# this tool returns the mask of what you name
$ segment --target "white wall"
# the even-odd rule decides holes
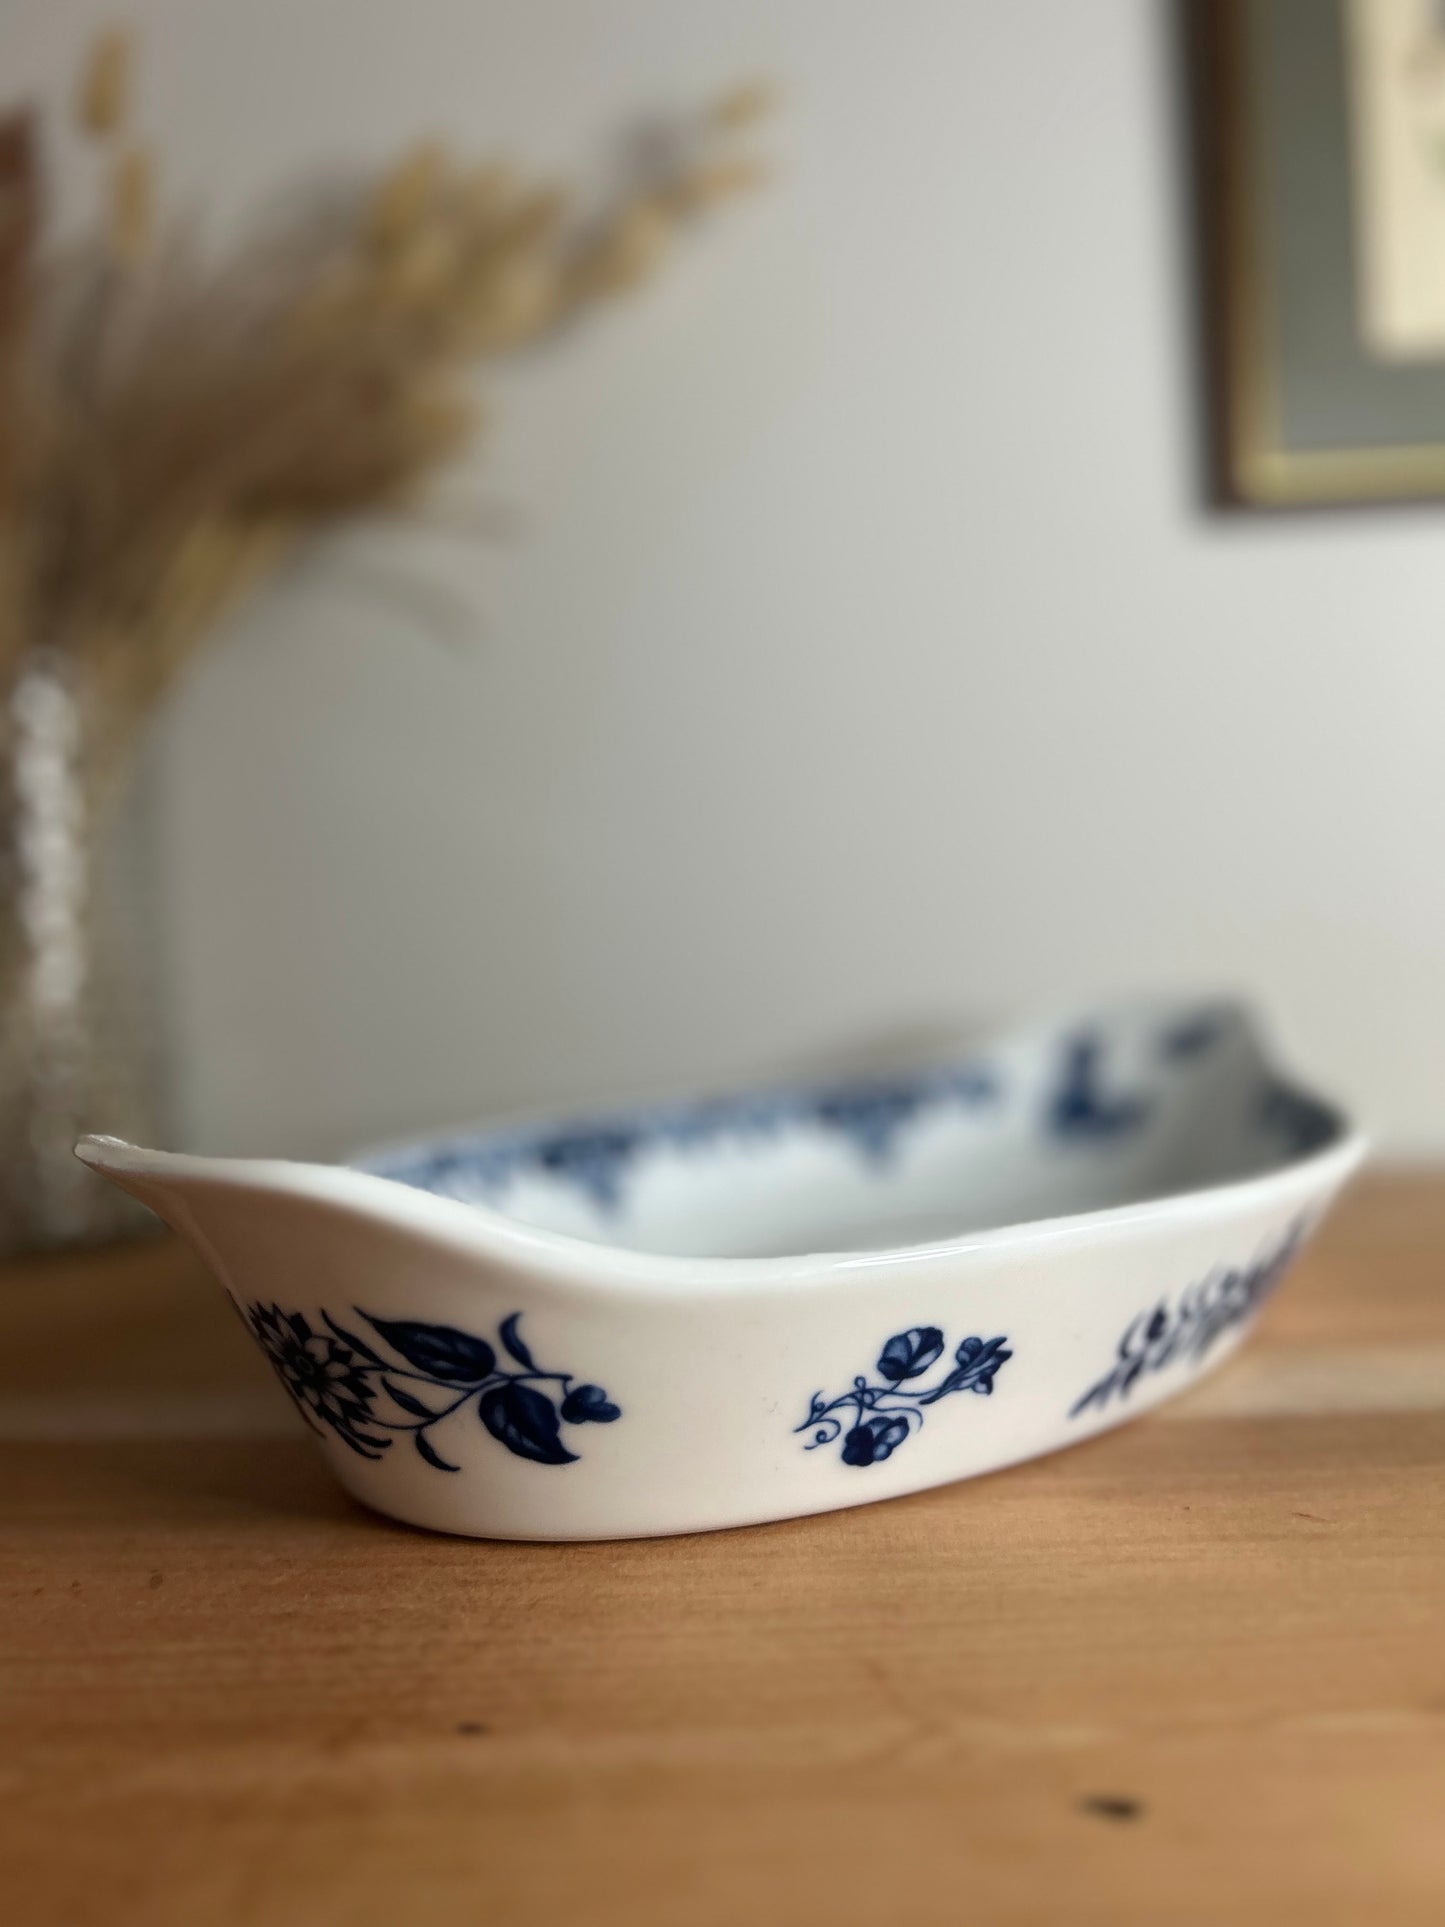
[[[766,67],[790,86],[779,188],[687,247],[662,286],[501,387],[475,485],[525,511],[526,534],[482,553],[398,533],[352,540],[253,607],[192,678],[162,727],[153,774],[178,1140],[202,1148],[328,1153],[370,1136],[493,1110],[748,1074],[849,1044],[1122,986],[1239,985],[1260,995],[1297,1058],[1359,1101],[1395,1149],[1445,1151],[1445,518],[1433,510],[1222,522],[1193,506],[1189,346],[1164,8],[1139,0],[363,0],[146,0],[149,109],[179,182],[231,210],[306,163],[387,152],[432,122],[553,166],[585,165],[630,110]],[[63,74],[99,4],[10,0],[0,24],[0,70],[15,87]],[[376,590],[376,563],[435,569],[486,609],[472,639],[444,648]]]

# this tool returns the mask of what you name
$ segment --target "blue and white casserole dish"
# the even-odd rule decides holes
[[[1278,1074],[1241,1009],[1150,1004],[1029,1029],[959,1064],[815,1089],[737,1096],[401,1146],[347,1167],[174,1155],[91,1137],[78,1148],[86,1162],[142,1198],[199,1250],[222,1282],[346,1489],[370,1507],[419,1526],[485,1537],[561,1541],[687,1532],[827,1511],[976,1475],[1074,1443],[1173,1397],[1235,1348],[1362,1154],[1339,1112]]]

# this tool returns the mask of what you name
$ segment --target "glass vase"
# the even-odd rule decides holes
[[[24,651],[5,696],[0,764],[0,854],[4,887],[0,910],[0,1251],[6,1254],[104,1242],[156,1224],[146,1211],[99,1180],[73,1157],[72,1145],[83,1132],[103,1132],[142,1142],[153,1141],[152,1060],[138,994],[132,935],[120,910],[108,835],[110,746],[103,706],[75,669],[73,657],[43,647]]]

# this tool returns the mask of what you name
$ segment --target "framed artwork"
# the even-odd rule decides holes
[[[1189,12],[1210,353],[1212,470],[1216,497],[1236,506],[1264,508],[1445,497],[1445,0],[1193,0]]]

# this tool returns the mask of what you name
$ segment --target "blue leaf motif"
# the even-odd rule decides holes
[[[460,1467],[444,1459],[430,1443],[423,1432],[419,1430],[413,1433],[413,1440],[419,1454],[425,1461],[436,1469],[451,1472],[459,1471]]]
[[[385,1362],[378,1353],[356,1334],[347,1328],[342,1327],[328,1312],[323,1311],[322,1315],[325,1322],[334,1335],[372,1364],[384,1367]]]
[[[495,1367],[495,1351],[486,1341],[450,1327],[405,1320],[382,1320],[362,1314],[387,1343],[402,1357],[428,1377],[455,1385],[478,1383],[488,1377]]]
[[[529,1349],[519,1336],[518,1329],[521,1313],[512,1313],[498,1327],[501,1343],[511,1357],[529,1371],[536,1369],[534,1359]]]
[[[394,1402],[403,1410],[416,1417],[431,1421],[439,1415],[434,1410],[390,1378],[382,1377],[380,1381],[381,1386]]]
[[[621,1409],[608,1399],[602,1387],[586,1382],[568,1392],[562,1403],[561,1414],[564,1421],[575,1423],[587,1422],[610,1423],[621,1417]]]
[[[985,1341],[975,1336],[963,1340],[955,1352],[955,1365],[936,1392],[928,1395],[927,1403],[950,1393],[966,1389],[985,1395],[992,1394],[995,1374],[1012,1356],[1002,1336]]]
[[[477,1412],[490,1434],[517,1456],[543,1464],[556,1465],[574,1462],[577,1457],[560,1442],[558,1413],[551,1400],[531,1387],[514,1380],[483,1394]]]
[[[896,1383],[919,1376],[926,1372],[942,1353],[944,1343],[942,1331],[935,1326],[911,1328],[890,1338],[885,1345],[877,1362],[877,1369],[884,1378]]]

